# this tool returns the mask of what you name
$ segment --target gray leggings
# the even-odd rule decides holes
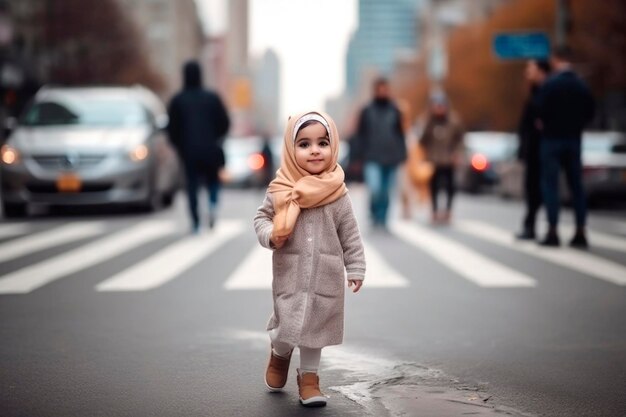
[[[317,373],[318,372],[321,356],[321,348],[310,348],[299,346],[300,358],[300,372],[303,373],[308,372]],[[281,342],[274,341],[274,331],[270,331],[270,339],[271,337],[274,352],[280,356],[288,356],[290,352],[294,349],[294,346]]]

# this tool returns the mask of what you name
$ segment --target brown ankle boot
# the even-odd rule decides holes
[[[326,406],[327,400],[325,396],[321,392],[319,386],[319,376],[315,373],[308,372],[301,374],[299,370],[298,371],[297,379],[299,390],[299,395],[301,404],[306,407],[319,407]]]
[[[286,359],[285,358],[275,355],[271,349],[270,353],[270,357],[265,376],[265,383],[268,389],[273,392],[280,391],[285,386],[287,379],[291,356],[291,351]]]

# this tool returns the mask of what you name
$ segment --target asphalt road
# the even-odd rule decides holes
[[[362,189],[355,185],[351,190],[366,245],[368,272],[362,293],[347,294],[345,344],[322,351],[321,387],[330,398],[326,409],[307,410],[298,404],[294,362],[285,394],[269,394],[261,381],[270,345],[264,330],[271,307],[269,251],[260,250],[252,228],[252,218],[263,197],[260,192],[225,190],[218,229],[191,238],[183,200],[178,198],[174,207],[151,215],[102,210],[41,214],[27,221],[0,222],[0,416],[401,416],[513,415],[518,416],[626,416],[626,212],[592,212],[589,253],[564,248],[548,250],[514,242],[511,235],[521,222],[521,204],[492,197],[459,197],[454,224],[447,228],[428,225],[424,208],[410,221],[394,220],[389,232],[370,231],[364,211],[366,200]],[[562,238],[567,241],[571,213],[564,212]]]

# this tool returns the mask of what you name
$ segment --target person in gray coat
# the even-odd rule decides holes
[[[321,112],[309,112],[290,118],[285,132],[281,165],[254,220],[254,225],[260,244],[273,251],[273,312],[267,326],[272,346],[264,383],[272,391],[280,391],[286,383],[292,349],[299,347],[301,361],[297,379],[301,403],[305,406],[323,406],[327,403],[319,388],[318,370],[322,347],[340,344],[343,338],[344,316],[344,295],[346,280],[356,293],[361,287],[365,272],[365,259],[360,233],[344,181],[344,172],[337,162],[339,137],[335,124],[329,116]]]

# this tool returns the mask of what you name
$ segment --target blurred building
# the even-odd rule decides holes
[[[209,38],[203,52],[202,62],[205,69],[204,78],[205,84],[218,92],[220,96],[224,99],[230,94],[229,85],[229,74],[227,56],[227,40],[223,35],[213,36]]]
[[[248,28],[249,20],[248,15],[249,13],[248,0],[230,0],[228,3],[228,30],[227,34],[228,44],[228,65],[230,70],[233,75],[248,75]]]
[[[441,82],[447,72],[447,53],[445,49],[446,39],[450,32],[457,27],[485,19],[489,16],[499,7],[510,0],[424,0],[421,6],[419,14],[419,25],[423,42],[420,49],[419,53],[427,59],[427,76],[436,83]]]
[[[404,51],[415,51],[418,43],[418,23],[417,14],[418,0],[389,0],[385,1],[373,0],[358,0],[358,27],[351,39],[348,47],[346,71],[346,84],[348,92],[353,95],[357,92],[364,79],[366,73],[390,76],[396,57]]]
[[[43,15],[44,5],[42,1],[32,1],[12,2],[0,1],[0,122],[4,125],[6,117],[16,117],[24,107],[26,103],[39,87],[38,80],[43,79],[45,72],[45,65],[41,65],[36,58],[41,52],[44,35]]]
[[[104,84],[143,84],[157,91],[163,90],[163,81],[155,67],[151,66],[146,56],[142,35],[117,0],[100,0],[96,7],[91,3],[80,0],[20,0],[0,1],[0,104],[0,116],[17,116],[28,100],[42,84],[50,83],[67,85]]]
[[[117,0],[132,16],[140,31],[144,33],[147,44],[149,58],[162,74],[165,80],[165,87],[164,96],[169,96],[182,86],[181,71],[182,66],[188,59],[200,59],[205,44],[202,27],[195,1],[191,0]]]
[[[255,129],[252,111],[253,101],[253,87],[248,59],[249,50],[248,42],[249,9],[248,0],[230,0],[228,4],[228,27],[226,35],[226,53],[228,69],[228,83],[229,93],[226,97],[229,107],[232,122],[231,133],[236,136],[244,136],[251,135]]]
[[[278,132],[279,126],[279,119],[280,110],[279,106],[280,92],[280,63],[279,58],[275,51],[269,49],[261,57],[254,61],[252,66],[253,74],[253,102],[255,122],[255,130],[260,133],[272,136]]]

